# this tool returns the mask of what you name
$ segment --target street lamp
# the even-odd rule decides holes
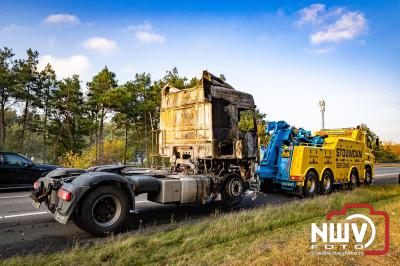
[[[319,103],[321,114],[321,129],[323,130],[325,127],[324,115],[325,109],[325,102],[324,100],[320,100]]]

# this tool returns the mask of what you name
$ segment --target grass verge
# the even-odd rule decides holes
[[[180,226],[178,224],[167,229],[139,234],[128,234],[116,239],[111,239],[88,248],[76,247],[71,250],[53,254],[12,258],[0,262],[4,265],[97,265],[101,264],[124,265],[141,265],[145,264],[162,265],[170,264],[179,265],[202,265],[206,264],[243,265],[303,265],[318,264],[341,265],[369,264],[396,265],[400,260],[400,237],[399,232],[400,186],[392,185],[378,187],[360,188],[353,191],[335,193],[329,196],[322,196],[307,200],[301,200],[279,206],[265,206],[260,208],[210,217],[199,223]],[[310,226],[312,222],[323,222],[328,211],[341,209],[345,203],[370,203],[377,209],[387,211],[390,217],[391,229],[391,246],[389,254],[382,256],[318,256],[310,254]],[[378,223],[378,228],[384,225]]]

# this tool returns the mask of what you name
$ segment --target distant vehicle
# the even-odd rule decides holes
[[[0,152],[0,189],[23,188],[33,187],[31,186],[37,179],[51,171],[59,167],[59,166],[44,164],[37,164],[33,162],[27,158],[19,154],[11,152]]]

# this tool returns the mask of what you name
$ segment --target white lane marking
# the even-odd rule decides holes
[[[379,177],[390,176],[395,176],[400,174],[400,173],[388,173],[390,174],[385,174],[375,175],[375,177]]]
[[[40,212],[33,212],[17,214],[10,215],[0,216],[0,219],[5,219],[14,218],[30,216],[36,215],[40,215],[50,213],[49,211],[42,211]],[[147,200],[143,200],[141,201],[137,201],[134,203],[140,203],[151,202]]]
[[[23,217],[27,216],[40,215],[50,213],[49,211],[43,211],[41,212],[33,212],[17,214],[10,215],[0,216],[0,219],[5,219],[12,218]]]
[[[6,199],[21,198],[27,198],[30,196],[28,195],[22,195],[18,196],[12,196],[0,197],[0,201],[2,199]]]
[[[389,170],[383,171],[379,170],[375,170],[376,173],[382,173],[395,172],[400,172],[400,170],[398,171],[396,171],[394,168],[393,170]]]
[[[1,187],[0,190],[1,191],[13,189],[20,189],[33,188],[33,186],[21,186],[17,187]]]

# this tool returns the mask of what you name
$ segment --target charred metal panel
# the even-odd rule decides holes
[[[197,87],[181,90],[167,86],[162,90],[160,119],[159,152],[161,155],[180,160],[191,160],[197,158],[212,158],[213,153],[212,146],[212,105],[204,97],[203,87],[199,85]]]
[[[238,108],[247,109],[251,109],[255,108],[253,97],[249,94],[230,89],[223,88],[214,86],[211,86],[211,94],[214,100],[215,99],[219,99],[228,101],[230,104],[234,105]]]
[[[245,145],[244,144],[245,150],[245,154],[246,154],[248,158],[257,157],[258,151],[258,140],[257,135],[255,131],[248,131],[250,132],[246,132],[244,138],[243,138]]]
[[[215,140],[220,141],[232,141],[236,139],[235,132],[235,128],[236,118],[235,120],[236,115],[234,106],[230,105],[228,101],[218,100],[213,100],[212,107],[212,114],[213,136]]]
[[[181,90],[167,86],[162,89],[160,120],[159,149],[160,154],[171,158],[171,160],[179,164],[192,163],[200,159],[243,159],[257,156],[254,152],[257,148],[252,145],[257,142],[257,135],[242,134],[238,127],[238,122],[239,110],[254,110],[255,106],[253,98],[250,94],[244,93],[237,91],[227,83],[205,71],[201,80],[197,86],[189,89]]]

